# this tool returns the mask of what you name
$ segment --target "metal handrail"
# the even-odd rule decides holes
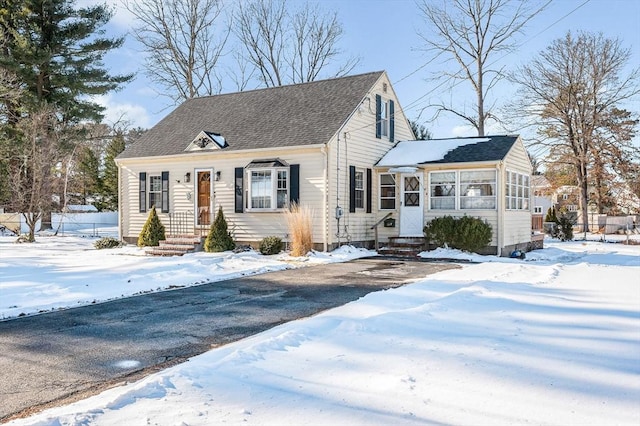
[[[375,243],[375,250],[377,251],[379,250],[378,231],[378,226],[383,222],[392,216],[393,212],[390,212],[372,226],[371,227],[370,229],[374,229]]]

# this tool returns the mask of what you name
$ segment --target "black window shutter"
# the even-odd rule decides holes
[[[349,166],[349,178],[350,192],[349,207],[349,211],[353,213],[354,212],[356,211],[355,188],[355,178],[356,170],[355,166]]]
[[[235,213],[242,213],[244,205],[243,200],[243,193],[244,189],[243,186],[244,168],[240,167],[235,168]]]
[[[161,174],[162,184],[162,207],[161,211],[164,213],[169,213],[169,172],[164,170]]]
[[[146,172],[140,172],[139,175],[139,212],[144,213],[142,212],[146,212]]]
[[[366,213],[371,213],[372,211],[372,169],[368,168],[366,170]]]
[[[394,102],[393,100],[389,100],[389,139],[392,143],[394,140]]]
[[[376,94],[376,115],[375,113],[376,121],[376,138],[381,138],[381,105],[382,99],[381,101],[381,96]]]
[[[289,192],[290,204],[299,204],[300,183],[299,178],[299,171],[300,167],[299,164],[292,164],[289,169],[290,177],[290,185]]]

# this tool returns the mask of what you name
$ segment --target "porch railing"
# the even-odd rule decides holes
[[[190,235],[194,234],[194,211],[181,211],[179,212],[175,212],[169,213],[169,235]]]

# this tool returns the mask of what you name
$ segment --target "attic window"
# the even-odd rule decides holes
[[[184,151],[193,151],[218,149],[222,149],[228,147],[228,145],[225,139],[221,134],[207,131],[201,131],[191,142]]]

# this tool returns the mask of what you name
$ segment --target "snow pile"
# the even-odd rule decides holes
[[[462,269],[443,271],[415,284],[370,294],[359,300],[306,319],[288,323],[252,337],[205,353],[178,366],[68,406],[55,408],[26,419],[15,421],[10,425],[83,425],[150,424],[173,425],[246,424],[275,425],[360,424],[364,425],[411,424],[578,424],[583,425],[640,424],[640,247],[611,243],[555,243],[529,257],[530,261],[489,257],[493,261],[464,265]],[[457,253],[447,252],[449,259]]]

